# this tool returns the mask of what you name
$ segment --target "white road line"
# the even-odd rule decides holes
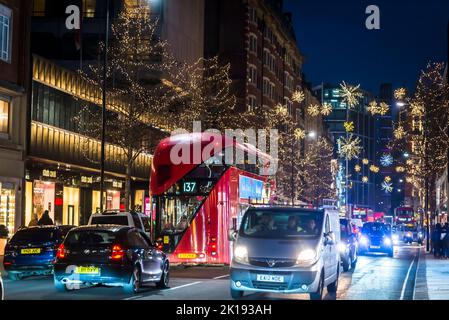
[[[166,291],[170,290],[173,290],[182,288],[194,285],[201,283],[202,283],[202,281],[198,281],[196,282],[190,283],[183,285],[171,288],[170,288]]]
[[[229,274],[225,275],[219,276],[213,278],[214,280],[223,278],[228,277],[229,277]]]
[[[124,300],[134,300],[139,299],[145,297],[142,295],[138,296],[135,296],[123,299]]]
[[[410,273],[410,272],[415,261],[415,256],[411,263],[407,272],[406,277],[403,284],[401,292],[400,300],[403,300],[405,292],[406,286]]]
[[[420,254],[421,248],[419,248],[418,253],[417,265],[415,275],[413,291],[413,295],[412,300],[415,300],[416,286],[417,278],[419,269],[420,261]]]

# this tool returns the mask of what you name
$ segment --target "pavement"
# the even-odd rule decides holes
[[[424,247],[420,249],[420,256],[416,279],[414,300],[449,300],[449,260],[439,259],[434,258],[433,254],[426,252]]]
[[[180,266],[171,268],[170,285],[168,289],[161,290],[150,284],[146,286],[136,295],[126,295],[121,288],[100,286],[94,287],[88,287],[68,292],[56,292],[51,276],[30,277],[19,281],[12,281],[6,278],[4,279],[6,300],[185,300],[231,300],[230,291],[229,268],[225,266],[215,267],[185,267]],[[415,245],[402,245],[395,248],[395,256],[391,258],[383,254],[371,254],[360,256],[356,268],[341,274],[337,294],[326,293],[325,300],[412,300],[414,296],[416,279],[419,268],[422,274],[422,263],[418,263],[420,248]],[[303,294],[246,293],[242,300],[308,300],[310,296]],[[444,262],[449,264],[449,260]]]

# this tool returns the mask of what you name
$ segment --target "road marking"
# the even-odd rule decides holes
[[[201,283],[202,283],[202,281],[198,281],[196,282],[190,283],[183,285],[167,289],[169,290],[173,290],[182,288],[194,285]]]
[[[407,282],[413,265],[415,261],[415,257],[414,257],[411,263],[407,272],[406,277],[403,284],[401,292],[400,300],[403,300],[405,292]]]
[[[223,278],[228,277],[229,277],[228,273],[227,275],[218,276],[212,279],[214,279],[214,280]]]
[[[418,252],[417,261],[417,265],[416,269],[414,282],[413,293],[412,300],[415,300],[416,286],[417,279],[419,268],[420,262],[420,258],[421,248],[419,248]]]
[[[123,299],[124,300],[132,300],[139,299],[145,297],[142,295],[138,295],[140,296],[135,296]]]

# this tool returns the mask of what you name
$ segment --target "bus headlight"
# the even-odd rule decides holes
[[[243,246],[237,246],[234,250],[234,258],[237,262],[244,263],[249,263],[248,254],[247,248]]]
[[[314,263],[315,263],[317,255],[315,250],[311,249],[306,249],[302,251],[298,255],[296,263],[298,265],[311,265]]]

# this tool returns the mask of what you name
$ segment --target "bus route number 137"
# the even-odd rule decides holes
[[[183,193],[194,193],[196,192],[197,182],[184,182],[183,185]]]

